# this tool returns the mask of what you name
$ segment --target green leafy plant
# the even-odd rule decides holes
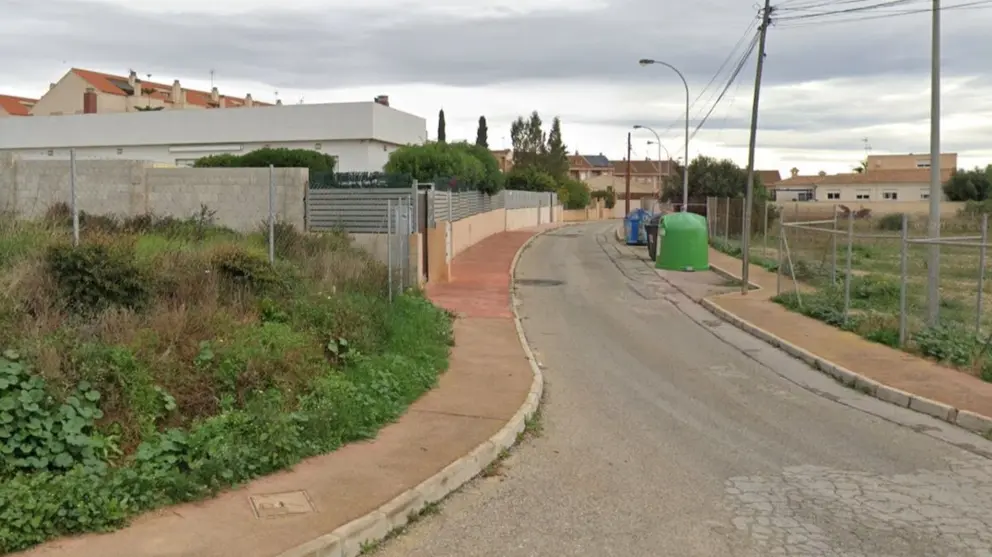
[[[135,263],[133,249],[98,243],[89,243],[74,247],[68,244],[60,244],[50,247],[46,254],[47,269],[58,285],[63,305],[79,312],[98,312],[111,307],[121,307],[138,310],[148,304],[151,296],[150,280]]]

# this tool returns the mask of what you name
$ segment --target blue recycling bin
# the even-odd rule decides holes
[[[645,241],[644,225],[646,220],[650,215],[646,210],[638,208],[632,211],[624,219],[625,236],[627,245],[643,245]]]

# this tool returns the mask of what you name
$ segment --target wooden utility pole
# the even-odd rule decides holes
[[[631,140],[631,134],[629,131],[627,141],[626,169],[625,184],[625,215],[630,215],[630,193],[631,171],[631,153],[632,149]]]
[[[771,22],[772,7],[769,0],[765,0],[761,17],[762,21],[759,32],[758,52],[751,118],[747,171],[747,179],[742,224],[742,276],[741,288],[742,296],[749,293],[749,255],[752,211],[753,207],[753,192],[754,186],[756,138],[760,91],[765,53],[766,35]],[[763,210],[768,211],[767,204]]]

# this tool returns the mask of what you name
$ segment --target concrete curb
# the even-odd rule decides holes
[[[510,266],[510,302],[518,337],[534,376],[527,398],[511,419],[495,434],[471,452],[453,462],[436,474],[415,487],[404,492],[375,511],[346,524],[327,534],[279,554],[277,557],[357,557],[370,545],[385,539],[392,532],[405,526],[428,505],[442,500],[481,473],[485,468],[498,459],[501,453],[515,444],[526,426],[526,422],[536,413],[542,397],[544,384],[543,375],[526,339],[517,307],[518,301],[515,291],[515,270],[520,257],[538,236],[569,224],[563,223],[556,227],[541,231],[530,237],[516,252]]]
[[[721,319],[801,360],[817,370],[833,378],[846,386],[883,401],[937,418],[965,429],[983,435],[992,431],[992,418],[957,408],[888,386],[861,375],[818,356],[771,333],[739,317],[708,299],[701,300],[702,306]]]

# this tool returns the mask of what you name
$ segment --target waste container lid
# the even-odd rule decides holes
[[[659,226],[660,222],[664,216],[664,213],[660,213],[650,217],[647,221],[647,224],[654,226]]]

